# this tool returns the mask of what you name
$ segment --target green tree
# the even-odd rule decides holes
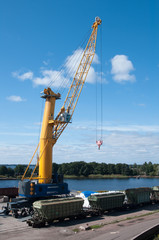
[[[154,173],[154,170],[152,162],[149,162],[147,165],[146,171],[146,175],[151,175],[151,177]]]
[[[24,165],[19,165],[21,164],[17,165],[14,169],[15,174],[16,176],[23,175],[25,171],[26,166]]]
[[[108,174],[115,174],[115,164],[108,164]]]
[[[122,164],[120,163],[118,164],[116,164],[115,167],[115,173],[117,174],[121,174],[122,172]]]
[[[90,164],[89,162],[89,166],[91,171],[90,170],[91,173],[89,174],[98,174],[99,172],[98,165],[99,164],[95,162],[91,162]]]
[[[81,167],[79,174],[84,176],[87,177],[90,173],[89,169],[88,164],[83,164]]]
[[[7,176],[9,177],[13,177],[15,173],[14,174],[14,169],[10,168],[8,168],[7,171]]]
[[[53,174],[56,174],[58,172],[59,164],[55,163],[53,163],[52,166],[52,170]]]
[[[1,167],[0,165],[0,175],[7,175],[8,171],[7,167],[2,165]]]

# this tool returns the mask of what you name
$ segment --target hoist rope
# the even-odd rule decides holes
[[[96,77],[96,140],[97,142],[98,134],[98,106],[97,95],[98,97],[97,84],[98,84],[97,81],[98,81]]]
[[[61,94],[69,87],[70,83],[70,81],[66,81],[66,80],[68,77],[70,78],[72,72],[75,67],[76,64],[78,63],[82,56],[84,52],[83,46],[86,44],[86,40],[87,41],[90,34],[91,29],[89,27],[89,29],[80,43],[74,52],[81,49],[81,53],[79,55],[75,60],[69,69],[66,68],[66,65],[67,57],[64,63],[59,68],[59,70],[57,70],[57,74],[55,75],[54,79],[49,82],[48,87],[50,87],[51,88],[55,82],[60,76],[60,74],[63,78],[63,80],[59,86],[56,90],[56,92],[60,92]],[[44,101],[42,101],[41,113],[40,122],[39,130],[38,143],[40,139],[40,132],[42,123],[42,119],[44,107]],[[69,60],[72,61],[74,57],[74,56],[72,53]]]
[[[71,74],[76,65],[83,54],[84,50],[83,47],[88,38],[88,37],[90,33],[91,29],[89,29],[85,35],[83,40],[80,43],[76,49],[73,53],[81,49],[82,51],[80,55],[73,63],[70,68],[67,68],[67,57],[64,63],[59,69],[53,80],[52,79],[48,85],[48,87],[52,88],[51,87],[55,82],[56,81],[57,81],[59,77],[63,77],[63,79],[60,85],[58,86],[57,91],[57,92],[61,92],[63,93],[66,88],[70,85],[70,81],[68,81],[67,82],[67,77],[68,79],[72,78]],[[74,57],[74,55],[72,54],[69,60],[71,62]]]
[[[83,39],[80,43],[80,44],[77,45],[80,46],[75,49],[69,60],[69,62],[73,62],[71,61],[74,60],[73,65],[72,63],[71,68],[68,68],[67,65],[67,58],[64,64],[63,65],[64,70],[65,74],[65,78],[67,79],[68,78],[69,80],[73,78],[78,66],[82,56],[84,52],[84,48],[82,47],[86,44],[86,40],[87,41],[90,34],[91,29],[89,29],[85,35]],[[66,82],[66,86],[64,87],[63,85],[65,81],[65,79],[64,79],[59,88],[58,89],[59,93],[60,91],[62,95],[65,90],[65,89],[69,87],[70,83],[70,81],[68,81]],[[74,58],[74,53],[79,50],[81,50],[81,52],[76,59],[72,59]]]
[[[100,30],[100,86],[101,84],[100,93],[100,110],[101,114],[100,119],[101,117],[100,122],[100,126],[98,126],[98,108],[99,110],[98,105],[98,80],[96,77],[96,141],[99,140],[102,140],[103,136],[103,81],[102,77],[103,79],[103,75],[102,58],[102,27]],[[100,136],[98,140],[98,135],[98,134],[100,130]]]
[[[103,52],[102,45],[102,25],[100,29],[101,35],[100,33],[101,38],[100,40],[101,52],[100,53],[101,57],[100,55],[101,59],[101,141],[103,137],[103,77],[102,79],[103,75],[103,67],[102,63],[103,65],[102,54],[102,50]]]

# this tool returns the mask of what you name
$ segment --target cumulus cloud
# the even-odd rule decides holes
[[[40,73],[41,73],[41,76],[37,77],[34,76],[33,72],[29,71],[25,73],[21,74],[17,71],[12,73],[13,77],[17,78],[23,81],[28,79],[32,81],[34,85],[35,86],[42,85],[46,86],[51,85],[55,88],[57,88],[61,87],[65,88],[69,85],[77,70],[81,60],[84,50],[81,48],[73,52],[73,54],[67,57],[63,66],[63,67],[62,71],[55,70],[49,69],[42,69]],[[96,80],[100,82],[100,78],[101,74],[98,72],[96,72],[93,66],[91,66],[88,73],[86,80],[86,82],[91,83],[95,83]],[[99,58],[97,54],[95,54],[94,57],[92,64],[98,64],[100,63]],[[44,65],[47,66],[48,62],[44,61]],[[105,82],[104,74],[102,72],[103,76],[103,82]]]
[[[20,102],[25,101],[27,100],[22,98],[19,96],[13,95],[8,97],[7,96],[7,100],[14,102]]]
[[[95,136],[93,137],[90,132],[86,136],[86,131],[82,131],[78,134],[81,134],[83,138],[83,141],[77,143],[73,137],[72,143],[67,142],[67,144],[62,142],[55,146],[54,153],[54,159],[59,163],[63,162],[80,161],[81,159],[81,151],[82,153],[82,160],[87,162],[98,161],[96,162],[117,163],[124,163],[131,164],[136,163],[140,164],[145,162],[151,161],[154,163],[158,163],[159,145],[159,136],[152,134],[147,134],[143,135],[138,133],[122,133],[118,132],[114,133],[110,132],[106,134],[105,132],[103,135],[103,144],[100,151],[98,149],[95,142]]]
[[[29,71],[28,72],[21,74],[18,72],[14,72],[12,73],[13,77],[17,78],[23,81],[25,80],[29,80],[27,79],[32,80],[33,78],[33,72]]]
[[[42,77],[38,77],[33,79],[33,84],[34,82],[35,86],[42,85],[47,86],[51,84],[53,87],[57,88],[61,86],[63,83],[65,86],[69,83],[69,79],[64,76],[62,72],[58,71],[48,70],[43,70],[42,72],[41,70]]]
[[[103,144],[100,151],[97,149],[95,141],[96,141],[96,134],[93,130],[93,126],[91,122],[86,123],[78,123],[76,129],[69,129],[69,136],[64,136],[70,141],[67,141],[68,146],[57,146],[57,154],[56,158],[59,161],[72,161],[69,159],[76,159],[77,161],[81,159],[80,153],[82,152],[84,157],[83,161],[92,161],[105,162],[109,163],[111,162],[115,163],[124,162],[130,164],[135,163],[143,163],[146,161],[151,161],[154,163],[158,163],[159,145],[159,126],[133,125],[123,125],[103,124]],[[60,150],[64,148],[64,151],[69,152],[71,156],[62,158]],[[71,136],[73,131],[76,132],[76,137]],[[71,148],[68,147],[71,143]],[[72,143],[70,142],[73,138]]]
[[[54,147],[54,161],[58,163],[68,162],[75,161],[81,161],[81,152],[82,154],[82,160],[87,162],[98,161],[96,162],[117,163],[123,163],[132,164],[136,162],[138,164],[150,161],[154,163],[158,163],[159,149],[159,126],[135,125],[116,125],[112,123],[103,124],[103,144],[100,151],[98,149],[96,145],[96,132],[92,130],[96,127],[90,122],[75,123],[71,126],[69,126],[65,132],[61,137],[59,142]],[[16,158],[16,163],[28,163],[36,147],[32,144],[28,144],[28,141],[32,143],[33,137],[37,137],[39,133],[38,128],[35,133],[21,132],[10,132],[12,131],[5,132],[1,131],[0,135],[3,135],[3,139],[5,139],[5,134],[11,137],[16,136],[14,144],[10,144],[0,143],[0,151],[2,163],[12,163]],[[19,141],[20,137],[24,137],[23,140],[23,145],[21,145]],[[18,152],[17,149],[21,149]]]
[[[31,158],[31,157],[35,150],[36,146],[35,146],[32,144],[10,144],[0,143],[0,153],[3,158],[4,159],[0,162],[3,164],[28,164]],[[33,159],[33,164],[37,163],[36,162],[36,158],[34,161]]]
[[[120,132],[125,133],[132,133],[130,132],[145,134],[145,133],[148,134],[152,133],[155,134],[155,133],[159,134],[159,125],[137,125],[133,124],[131,125],[116,125],[108,123],[103,123],[103,128],[102,126],[103,131],[108,132],[116,133]],[[70,127],[73,128],[76,130],[84,130],[84,131],[88,129],[89,130],[91,131],[96,128],[95,127],[94,122],[90,122],[86,123],[86,122],[81,125],[79,121],[76,125]],[[101,129],[96,129],[99,130]]]
[[[115,81],[119,83],[126,82],[126,81],[133,82],[135,81],[135,75],[130,74],[130,72],[134,70],[133,64],[132,63],[128,58],[126,55],[115,55],[111,60],[112,67],[111,72],[113,75],[114,82]]]
[[[81,49],[75,50],[73,54],[67,57],[66,60],[65,64],[66,72],[68,73],[69,77],[71,77],[73,78],[76,72],[81,60],[84,50],[80,48]],[[95,83],[96,79],[98,82],[100,73],[96,72],[93,66],[91,66],[88,73],[86,80],[86,82],[91,83]],[[99,58],[97,54],[95,54],[93,60],[92,64],[98,64],[100,63]]]

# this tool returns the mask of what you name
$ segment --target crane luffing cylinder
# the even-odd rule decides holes
[[[43,184],[44,183],[51,183],[52,177],[52,149],[58,138],[61,134],[67,125],[71,118],[67,121],[64,118],[64,122],[60,117],[62,115],[60,114],[65,112],[65,107],[63,106],[60,111],[60,112],[54,120],[55,101],[61,97],[59,93],[57,94],[56,94],[49,88],[45,89],[44,90],[44,94],[42,97],[46,99],[44,112],[41,132],[40,139],[40,144],[39,167],[39,183]],[[96,17],[94,22],[92,26],[93,30],[85,50],[83,54],[82,58],[84,58],[88,48],[89,50],[87,54],[88,55],[92,57],[90,61],[87,55],[86,61],[84,67],[81,59],[78,69],[80,69],[80,72],[82,71],[85,76],[83,82],[79,79],[78,78],[78,83],[73,91],[73,97],[70,98],[73,99],[72,105],[75,100],[74,108],[75,108],[81,91],[88,72],[93,59],[95,50],[96,42],[96,38],[98,25],[102,24],[101,23],[101,19],[98,17]],[[70,105],[67,109],[67,114],[69,114]],[[67,95],[65,102],[67,101],[68,97]],[[76,73],[78,77],[78,70],[77,71]],[[76,78],[74,78],[73,81],[76,81]],[[72,118],[72,115],[74,111],[74,109],[73,110],[71,116]],[[72,85],[69,90],[72,89]],[[81,78],[81,74],[80,74],[80,78]]]

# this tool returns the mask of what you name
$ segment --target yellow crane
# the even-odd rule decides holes
[[[43,94],[41,97],[46,99],[45,101],[45,105],[43,119],[40,138],[40,141],[27,168],[22,178],[22,182],[25,178],[25,175],[38,148],[40,145],[40,152],[38,161],[36,166],[29,180],[38,179],[38,185],[42,186],[43,183],[47,185],[52,183],[52,153],[53,147],[56,142],[66,127],[70,122],[84,84],[92,62],[95,54],[96,42],[98,26],[100,25],[102,21],[99,17],[96,17],[94,22],[92,26],[92,31],[86,47],[83,54],[78,67],[75,74],[70,87],[63,105],[57,116],[54,119],[54,114],[55,104],[56,100],[61,98],[60,93],[54,93],[49,87],[43,90]],[[35,194],[39,195],[39,193],[35,193],[37,188],[32,184],[30,189],[31,197]],[[24,196],[24,184],[21,183],[19,190],[21,196]],[[38,165],[39,167],[39,174],[37,178],[33,177],[35,170]]]

